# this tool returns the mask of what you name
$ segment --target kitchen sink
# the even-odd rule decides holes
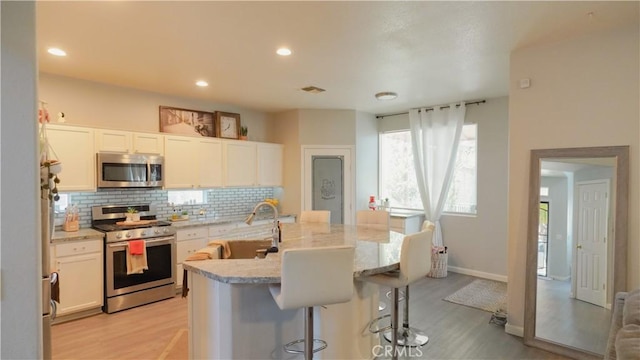
[[[231,250],[231,257],[228,259],[254,259],[258,254],[258,257],[263,258],[265,257],[266,250],[271,247],[272,242],[271,238],[267,240],[237,240],[229,241],[229,246]]]

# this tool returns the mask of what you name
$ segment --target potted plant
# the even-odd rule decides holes
[[[140,221],[140,215],[138,212],[138,210],[132,207],[130,207],[127,209],[126,218],[126,222],[135,222]]]
[[[181,219],[185,220],[189,218],[188,211],[189,210],[183,210],[181,213]]]
[[[247,140],[248,138],[248,127],[246,126],[241,126],[240,130],[240,134],[239,139],[242,140]]]

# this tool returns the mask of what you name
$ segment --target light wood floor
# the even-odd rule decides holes
[[[571,281],[563,281],[539,279],[537,290],[536,336],[596,353],[604,355],[608,339],[611,315],[611,310],[582,301],[570,298]]]
[[[429,343],[421,349],[422,353],[419,357],[415,352],[404,358],[408,359],[565,359],[565,358],[523,345],[522,339],[505,333],[504,328],[493,324],[489,324],[491,313],[447,302],[442,299],[473,281],[474,277],[449,272],[449,277],[438,279],[426,278],[411,285],[410,314],[411,326],[423,329],[430,338]],[[187,301],[179,297],[109,315],[103,314],[53,326],[52,332],[53,352],[53,359],[158,359],[178,330],[187,328]],[[385,296],[381,296],[382,300],[388,301]]]

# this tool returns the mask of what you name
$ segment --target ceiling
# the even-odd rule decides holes
[[[509,55],[512,50],[534,44],[576,36],[638,21],[639,2],[523,2],[287,2],[123,1],[71,2],[37,1],[37,37],[39,69],[44,72],[183,97],[196,98],[266,112],[276,112],[295,108],[316,109],[353,109],[379,115],[405,111],[410,108],[508,95],[509,82]],[[383,91],[398,92],[398,98],[391,101],[376,100],[373,94]],[[45,51],[52,46],[63,48],[69,56],[56,58]],[[281,58],[274,51],[281,46],[290,47],[294,54]],[[304,86],[317,86],[327,91],[314,95],[301,91]],[[199,88],[193,84],[200,79],[208,81],[209,87]]]

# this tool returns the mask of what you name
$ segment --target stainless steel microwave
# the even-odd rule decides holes
[[[97,153],[97,188],[143,188],[162,187],[164,184],[164,157],[157,155],[135,154]]]

